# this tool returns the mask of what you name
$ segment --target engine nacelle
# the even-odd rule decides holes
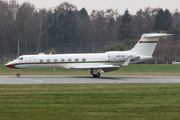
[[[110,52],[106,52],[108,57],[109,61],[118,62],[124,61],[128,59],[129,56],[132,56],[132,59],[130,60],[138,60],[140,58],[137,54],[132,52],[126,51],[122,52],[124,51],[114,51]]]

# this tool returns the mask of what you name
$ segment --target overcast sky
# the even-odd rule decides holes
[[[17,0],[20,4],[26,1],[27,1],[35,5],[36,8],[53,8],[61,4],[61,3],[66,1],[76,6],[78,9],[79,10],[82,8],[86,8],[87,12],[88,10],[89,15],[93,9],[96,10],[105,10],[109,8],[118,9],[119,13],[122,15],[127,8],[131,14],[136,14],[136,13],[139,9],[143,9],[144,11],[144,8],[149,6],[152,8],[161,8],[171,10],[169,11],[174,12],[177,8],[179,12],[180,10],[180,0]]]

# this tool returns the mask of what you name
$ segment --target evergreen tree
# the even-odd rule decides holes
[[[83,8],[79,11],[79,15],[81,18],[85,18],[89,17],[88,14],[88,13],[85,8]]]
[[[164,13],[164,17],[165,21],[164,22],[164,30],[166,30],[166,31],[170,29],[171,29],[172,25],[172,17],[170,16],[172,16],[169,10],[166,9]]]
[[[71,50],[75,52],[76,50],[76,28],[77,30],[76,26],[77,28],[76,21],[76,16],[74,12],[70,10],[69,10],[67,14],[66,15],[65,21],[64,24],[65,25],[64,28],[65,28],[64,31],[65,29],[64,34],[64,39],[65,49],[67,52]]]
[[[53,49],[54,48],[55,50],[56,46],[57,42],[56,44],[57,40],[58,42],[57,37],[57,11],[55,8],[54,13],[52,25],[49,29],[50,38],[49,41],[50,49]]]
[[[169,10],[166,9],[164,12],[162,9],[160,9],[157,15],[155,20],[155,24],[154,28],[156,31],[160,31],[165,30],[166,31],[171,28],[172,24],[172,20],[171,13],[170,14]]]
[[[128,10],[126,10],[124,14],[122,16],[120,30],[119,31],[119,35],[120,39],[126,39],[131,38],[132,31],[131,30],[131,25],[130,24],[132,20],[132,16],[130,15]]]
[[[44,21],[43,26],[43,30],[47,31],[45,33],[44,35],[43,33],[42,40],[43,38],[42,42],[43,40],[42,45],[42,51],[46,51],[50,49],[51,49],[49,43],[51,39],[51,35],[50,32],[52,27],[53,19],[53,12],[52,11],[48,11],[47,15],[47,19],[45,20]]]
[[[65,24],[64,26],[65,22],[65,15],[62,13],[59,14],[58,23],[58,28],[57,35],[58,41],[57,50],[60,51],[62,52],[60,53],[64,53],[64,48],[65,44],[63,43],[65,43],[64,39],[65,29]]]
[[[155,20],[155,24],[154,29],[157,31],[159,31],[163,29],[163,24],[162,24],[164,20],[163,15],[164,17],[164,11],[161,9],[160,9],[157,15]]]
[[[83,52],[81,51],[86,52],[90,49],[89,47],[90,45],[89,46],[90,38],[90,28],[89,30],[90,26],[90,20],[87,12],[85,8],[83,8],[78,12],[77,23],[77,41],[78,39],[77,48],[78,52]]]

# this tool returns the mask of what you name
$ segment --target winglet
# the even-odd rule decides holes
[[[133,56],[129,56],[127,59],[121,66],[128,66],[132,57]]]

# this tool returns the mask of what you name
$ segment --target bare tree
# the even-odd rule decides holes
[[[18,29],[17,32],[18,30],[18,35],[16,36],[19,36],[19,45],[21,50],[22,48],[22,52],[23,50],[26,55],[28,51],[29,52],[34,51],[34,47],[32,46],[36,46],[36,43],[35,38],[37,34],[36,31],[35,26],[36,24],[35,20],[35,16],[34,16],[37,11],[36,10],[34,6],[34,5],[31,4],[27,2],[24,2],[19,8],[19,9],[16,16],[15,23],[16,24]]]

